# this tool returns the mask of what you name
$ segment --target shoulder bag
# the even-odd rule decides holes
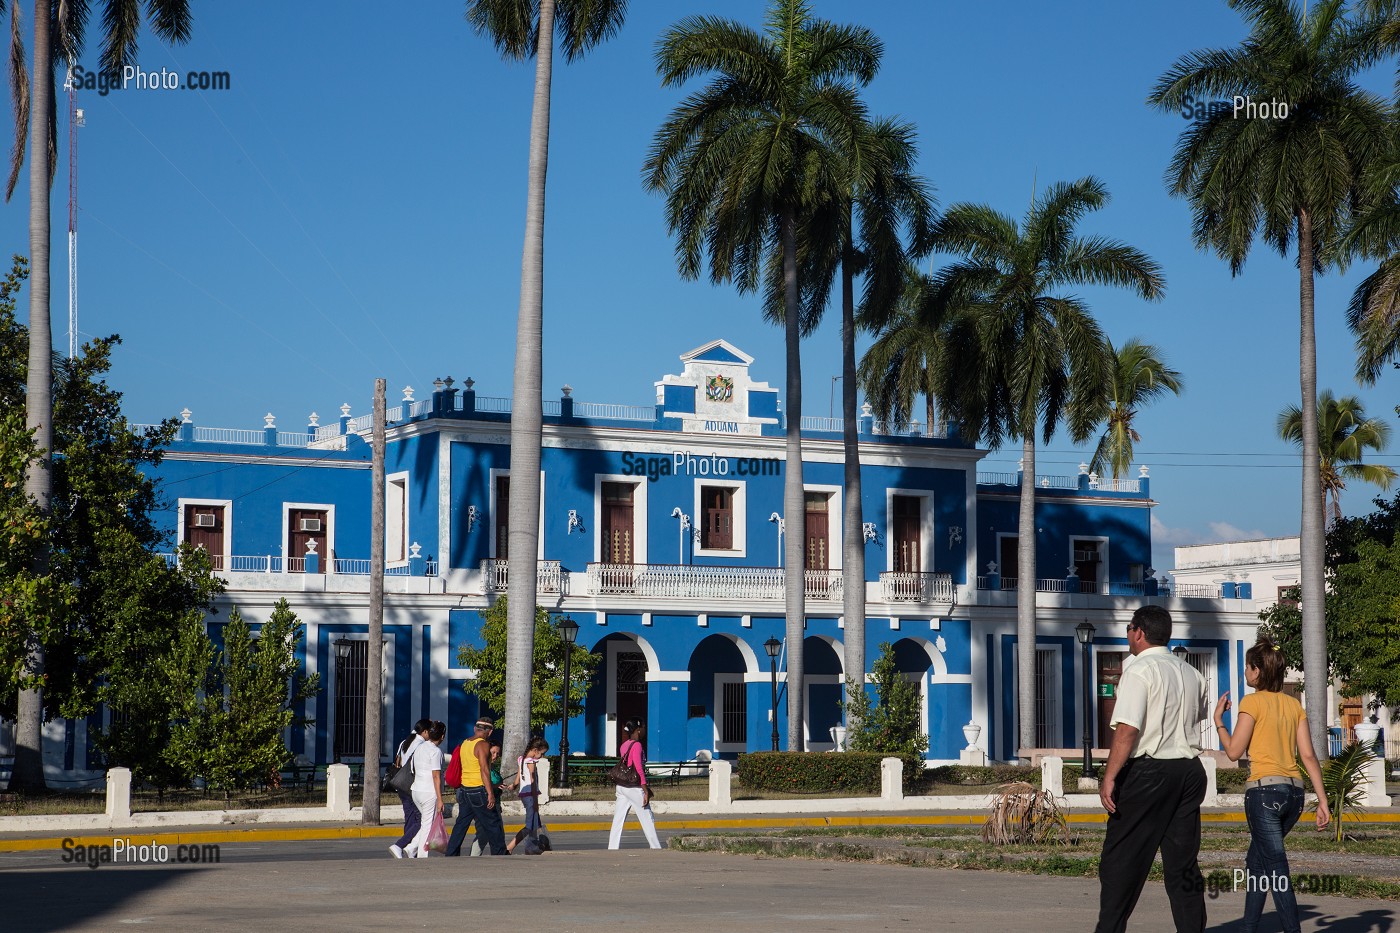
[[[631,750],[630,746],[623,750],[621,760],[607,772],[608,777],[615,785],[630,788],[636,788],[642,786],[640,777],[635,767],[626,759]]]
[[[392,789],[404,794],[409,794],[415,777],[415,767],[412,758],[388,778],[387,783]]]

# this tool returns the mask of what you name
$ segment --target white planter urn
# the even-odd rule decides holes
[[[1357,741],[1365,748],[1373,751],[1380,733],[1380,724],[1367,721],[1362,721],[1353,727]]]
[[[967,741],[967,750],[975,750],[977,747],[977,741],[982,730],[981,726],[974,722],[970,722],[962,727],[963,733]]]

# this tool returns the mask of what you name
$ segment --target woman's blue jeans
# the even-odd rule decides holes
[[[1303,810],[1305,794],[1301,788],[1285,783],[1247,789],[1245,796],[1245,812],[1251,835],[1251,843],[1246,857],[1247,879],[1243,925],[1241,929],[1247,933],[1254,933],[1261,917],[1267,894],[1271,893],[1284,933],[1297,933],[1301,930],[1298,909],[1284,846],[1284,838],[1297,822]]]

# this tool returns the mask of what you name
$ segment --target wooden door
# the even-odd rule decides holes
[[[807,493],[805,497],[806,501],[806,545],[804,555],[804,567],[810,570],[829,570],[829,497],[824,494]]]
[[[184,520],[184,541],[192,546],[204,549],[208,554],[214,571],[224,570],[224,507],[219,505],[191,505],[185,505]]]
[[[893,570],[901,572],[921,572],[923,568],[921,553],[921,501],[918,497],[906,496],[894,496],[892,502]]]
[[[1097,666],[1098,672],[1096,693],[1098,708],[1098,727],[1096,748],[1107,748],[1111,740],[1112,732],[1109,724],[1115,707],[1117,687],[1122,674],[1125,652],[1106,652],[1100,651],[1097,655]]]
[[[602,538],[601,562],[613,564],[630,564],[634,563],[633,540],[634,505],[633,500],[635,485],[628,483],[609,483],[602,483]]]
[[[505,560],[508,556],[509,476],[496,476],[495,513],[493,519],[495,546],[494,557],[499,560]]]
[[[1340,722],[1342,730],[1344,744],[1357,741],[1352,729],[1365,718],[1363,700],[1358,697],[1343,697],[1340,706]]]
[[[702,546],[709,549],[733,549],[733,489],[728,487],[702,487]]]
[[[332,556],[328,536],[328,511],[313,509],[289,509],[288,514],[288,549],[289,569],[293,572],[304,572],[303,560],[307,554],[309,543],[315,540],[318,559],[316,572],[321,573]]]

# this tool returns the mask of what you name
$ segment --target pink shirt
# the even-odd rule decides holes
[[[646,786],[645,757],[640,743],[630,739],[624,742],[620,750],[620,756],[624,762],[631,765],[639,775],[641,786]]]

